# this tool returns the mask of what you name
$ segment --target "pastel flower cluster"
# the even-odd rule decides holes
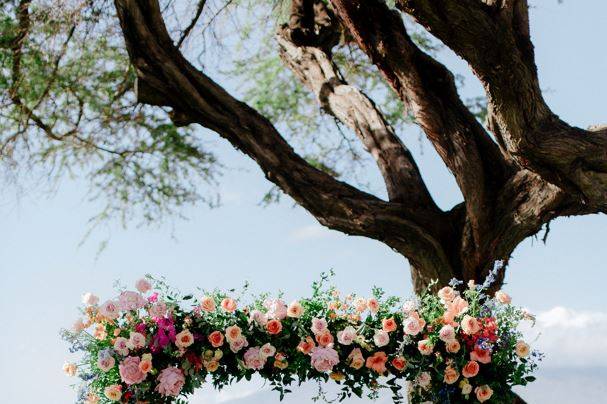
[[[136,291],[122,290],[117,297],[100,303],[99,298],[89,292],[83,296],[83,317],[63,336],[72,343],[75,350],[84,350],[83,363],[65,363],[64,371],[83,380],[79,397],[80,403],[185,403],[184,399],[196,389],[210,382],[216,389],[256,374],[269,381],[282,398],[291,383],[306,380],[333,381],[343,386],[339,399],[366,394],[375,399],[380,388],[390,388],[395,402],[402,402],[407,394],[411,403],[508,402],[511,398],[511,387],[534,381],[531,375],[542,355],[531,350],[516,328],[522,320],[533,320],[531,315],[512,305],[510,297],[501,290],[489,296],[484,287],[471,283],[465,287],[458,281],[433,293],[434,284],[418,298],[402,302],[396,297],[387,297],[376,287],[371,298],[342,294],[334,288],[325,286],[329,276],[323,275],[321,281],[314,283],[312,297],[287,303],[281,298],[252,298],[249,304],[243,306],[243,299],[220,292],[201,292],[200,296],[182,296],[163,283],[149,277],[136,282]]]

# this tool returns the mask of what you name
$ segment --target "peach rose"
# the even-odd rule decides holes
[[[405,358],[403,356],[400,356],[393,358],[391,362],[392,365],[396,370],[401,371],[405,368],[407,363]]]
[[[217,348],[223,345],[224,341],[224,337],[222,333],[218,331],[215,331],[208,335],[208,339],[211,344],[214,348]]]
[[[242,331],[241,328],[236,325],[232,325],[232,326],[227,327],[225,331],[225,336],[228,342],[231,342],[237,339],[242,335]]]
[[[425,339],[418,342],[418,348],[419,352],[423,355],[430,355],[433,351],[433,346],[430,341],[431,340]]]
[[[475,391],[476,397],[479,402],[484,402],[490,399],[493,393],[493,391],[488,385],[484,385],[476,388]]]
[[[99,298],[95,295],[89,292],[88,292],[83,295],[82,296],[82,301],[85,305],[89,306],[93,306],[97,304],[99,302]]]
[[[462,320],[461,323],[462,330],[467,334],[470,335],[477,334],[475,333],[479,332],[481,327],[477,319],[468,315],[465,315]]]
[[[287,311],[287,316],[291,318],[300,318],[304,311],[303,307],[302,306],[299,302],[300,301],[295,300],[289,304]]]
[[[491,352],[488,350],[484,350],[479,348],[475,348],[471,353],[470,351],[470,360],[475,361],[476,361],[483,364],[487,364],[491,362]]]
[[[371,356],[367,358],[366,363],[366,367],[374,371],[379,374],[382,374],[386,372],[386,368],[387,356],[383,351],[380,351],[375,353]]]
[[[221,303],[221,306],[223,310],[227,312],[232,313],[237,310],[237,303],[234,299],[228,298],[224,298]]]
[[[138,332],[131,332],[129,336],[129,342],[128,344],[131,349],[140,349],[146,346],[146,340],[144,335]]]
[[[365,361],[361,351],[360,348],[354,348],[351,352],[347,358],[347,362],[351,368],[358,370],[359,369],[365,364]]]
[[[382,320],[382,327],[383,331],[388,332],[392,332],[396,330],[397,329],[397,325],[395,319],[392,317],[385,319]]]
[[[367,300],[367,305],[369,309],[372,313],[377,313],[379,309],[380,306],[378,302],[375,298],[371,298]]]
[[[321,333],[316,335],[316,340],[319,345],[325,347],[330,345],[334,343],[334,339],[332,335],[329,330],[325,330],[325,331]]]
[[[353,305],[356,311],[360,313],[364,312],[367,308],[367,301],[363,298],[358,298],[354,300]]]
[[[313,348],[315,347],[315,343],[314,342],[310,336],[309,335],[306,339],[300,342],[297,348],[297,350],[301,352],[306,355],[310,353]]]
[[[144,373],[149,373],[152,369],[153,367],[151,358],[146,358],[142,357],[142,359],[140,363],[139,364],[139,369]]]
[[[522,358],[524,358],[528,356],[530,352],[530,348],[528,344],[521,340],[518,340],[515,346],[515,351],[516,355]]]
[[[447,366],[444,373],[444,382],[448,384],[452,384],[456,382],[457,381],[459,377],[459,373],[456,369],[451,366]]]
[[[477,375],[480,369],[478,362],[474,361],[470,361],[463,367],[462,371],[462,375],[467,378],[469,378],[473,377]]]
[[[456,293],[452,287],[446,286],[439,290],[437,294],[440,299],[445,303],[453,301],[457,295],[457,291]]]
[[[510,304],[512,300],[510,296],[506,293],[500,290],[495,293],[495,296],[496,300],[503,304]]]
[[[280,320],[269,320],[266,326],[267,333],[271,335],[275,335],[279,334],[282,330],[282,324]]]
[[[185,329],[186,330],[183,330],[175,336],[176,340],[175,339],[175,344],[178,348],[183,349],[184,349],[188,347],[194,343],[194,339],[193,335],[189,330]]]
[[[104,394],[109,400],[114,401],[118,401],[120,400],[122,395],[121,390],[123,388],[119,385],[114,384],[114,385],[107,386],[104,390]]]
[[[200,304],[200,306],[203,311],[208,312],[213,312],[216,310],[216,306],[214,298],[209,296],[205,296],[201,299]]]
[[[457,353],[460,349],[460,344],[456,339],[449,341],[446,344],[446,348],[447,352],[452,353]]]
[[[276,348],[270,344],[268,343],[267,343],[260,347],[260,354],[262,357],[266,359],[273,356],[276,352]]]
[[[75,376],[77,371],[77,365],[73,363],[65,363],[63,366],[63,370],[67,375],[71,376]]]

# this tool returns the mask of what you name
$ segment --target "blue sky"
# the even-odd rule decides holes
[[[193,286],[230,288],[249,280],[257,290],[283,290],[289,298],[306,294],[319,273],[333,267],[336,272],[335,283],[344,291],[367,293],[374,284],[385,288],[390,294],[411,295],[411,286],[407,261],[380,243],[362,238],[350,237],[322,228],[309,214],[288,202],[262,209],[257,203],[269,186],[255,165],[212,134],[205,134],[214,144],[222,160],[236,169],[228,171],[222,180],[223,207],[212,210],[199,206],[186,209],[187,221],[178,220],[153,226],[124,228],[117,222],[100,229],[81,247],[88,220],[100,207],[86,198],[84,183],[78,179],[62,181],[53,197],[34,184],[25,184],[26,191],[18,196],[15,188],[3,188],[0,194],[0,216],[4,221],[0,234],[0,317],[4,320],[0,332],[0,375],[3,403],[68,403],[75,397],[69,386],[71,380],[61,373],[63,361],[70,358],[58,334],[59,328],[69,326],[76,317],[81,294],[88,290],[109,298],[116,278],[130,285],[142,274],[164,275],[181,290],[194,290]],[[607,376],[607,306],[604,301],[607,222],[605,215],[559,219],[552,224],[547,244],[529,238],[515,251],[505,286],[516,302],[539,314],[537,345],[549,355],[538,380],[521,394],[537,403],[601,402],[607,392],[603,381]],[[607,34],[607,3],[600,0],[567,0],[559,6],[556,0],[533,1],[532,28],[541,82],[550,106],[568,122],[582,127],[607,121],[605,107],[607,56],[601,49]],[[417,129],[412,129],[402,137],[415,154],[429,186],[441,206],[448,207],[460,200],[456,186],[427,142],[421,155]],[[241,384],[219,394],[204,389],[192,399],[192,403],[270,403],[279,401],[257,382]],[[444,51],[440,58],[457,71],[467,75],[466,97],[481,91],[460,60]],[[287,398],[286,403],[308,403],[314,386],[306,386]],[[100,241],[109,235],[110,246],[96,259]]]

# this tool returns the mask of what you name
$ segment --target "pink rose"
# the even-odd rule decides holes
[[[175,397],[178,396],[185,383],[185,378],[182,370],[176,367],[167,367],[161,371],[157,379],[158,383],[155,390],[164,396],[171,396]]]
[[[287,306],[282,300],[278,299],[269,299],[264,302],[264,307],[268,310],[267,315],[269,319],[283,320],[287,315]]]
[[[102,316],[107,318],[113,320],[117,319],[119,315],[119,310],[118,305],[115,301],[109,300],[102,304],[99,309],[99,312]]]
[[[121,309],[125,311],[138,310],[146,305],[146,301],[141,294],[133,291],[125,291],[120,294],[119,299],[119,304]]]
[[[246,346],[248,346],[248,342],[246,338],[245,337],[241,335],[240,337],[233,341],[229,343],[230,348],[232,352],[236,353]]]
[[[351,345],[354,340],[356,339],[357,335],[356,330],[351,326],[347,326],[347,327],[337,333],[337,338],[339,343],[343,345]]]
[[[122,337],[118,337],[114,342],[113,346],[115,351],[119,353],[120,355],[124,356],[128,355],[129,351],[129,342],[126,338]]]
[[[262,355],[259,347],[252,347],[247,350],[244,355],[244,359],[245,367],[249,369],[259,370],[263,368],[267,360]]]
[[[312,325],[311,329],[314,334],[319,334],[324,332],[327,328],[327,323],[325,319],[323,318],[313,318],[312,321]]]
[[[419,314],[415,311],[410,313],[408,318],[404,321],[403,325],[404,333],[408,335],[414,336],[420,333],[423,329],[425,325],[425,321],[419,317]]]
[[[454,328],[450,325],[445,325],[440,329],[439,334],[439,338],[444,342],[448,342],[455,339],[455,332]]]
[[[267,316],[262,312],[258,310],[252,310],[250,314],[250,320],[256,323],[260,326],[265,327],[268,321]]]
[[[416,377],[415,382],[419,387],[425,388],[429,386],[431,382],[431,377],[430,373],[426,372],[422,372]]]
[[[135,284],[136,289],[141,293],[145,293],[151,290],[152,286],[150,282],[146,279],[144,278],[140,278],[142,279],[137,280]]]
[[[140,361],[140,357],[133,357],[131,356],[124,359],[119,365],[119,372],[122,381],[128,385],[131,385],[140,383],[146,378],[146,374],[141,371],[139,367]]]
[[[316,370],[320,372],[324,372],[331,371],[333,367],[339,363],[339,359],[338,354],[333,348],[329,347],[314,347],[311,352],[311,364]]]
[[[159,301],[156,303],[148,309],[149,312],[152,317],[161,318],[165,316],[167,312],[167,307],[165,302],[163,301]]]
[[[146,340],[144,335],[138,332],[131,332],[129,337],[129,341],[128,346],[132,349],[139,349],[144,347],[146,343]]]
[[[266,359],[273,356],[276,352],[276,348],[269,343],[265,343],[260,349],[260,355],[264,358]]]
[[[388,344],[389,342],[389,334],[385,331],[381,330],[377,330],[374,335],[373,338],[374,342],[377,347],[382,347]]]
[[[99,357],[97,363],[98,368],[104,372],[107,372],[112,369],[115,365],[115,359],[111,356],[107,356]]]

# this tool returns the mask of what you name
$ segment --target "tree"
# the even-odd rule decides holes
[[[251,97],[255,108],[235,98],[188,59],[181,50],[212,3],[203,0],[191,4],[190,20],[174,30],[174,1],[114,0],[128,57],[116,36],[75,38],[86,46],[67,51],[79,29],[64,29],[65,45],[58,46],[56,63],[35,63],[50,53],[37,38],[44,37],[45,31],[31,25],[31,1],[20,0],[5,10],[2,49],[10,66],[10,77],[3,81],[11,109],[4,117],[5,126],[20,129],[2,143],[14,155],[19,139],[29,138],[32,127],[52,141],[52,147],[38,145],[38,156],[48,156],[64,146],[87,165],[91,155],[103,163],[94,176],[115,187],[121,206],[138,203],[168,210],[167,199],[179,204],[195,198],[196,186],[180,182],[196,174],[212,182],[216,162],[192,129],[195,123],[212,130],[255,161],[270,181],[329,228],[381,241],[409,259],[414,286],[419,292],[432,278],[446,284],[451,278],[482,281],[497,258],[507,260],[517,245],[559,216],[607,212],[607,128],[599,126],[585,130],[568,125],[551,111],[542,97],[529,30],[527,0],[293,0],[288,3],[287,24],[272,24],[282,64],[299,80],[298,84],[266,59],[243,59],[235,66],[253,76],[261,69],[275,69],[270,81],[257,83],[268,86],[267,93],[281,100],[268,107],[270,97]],[[352,133],[374,160],[386,185],[386,201],[342,180],[333,166],[314,156],[298,154],[269,118],[280,122],[281,113],[302,125],[283,129],[296,132],[323,131],[323,127],[309,121],[298,99],[316,101],[324,113],[351,131],[343,135],[351,157],[358,159],[357,146],[351,146]],[[422,129],[456,180],[465,201],[446,211],[439,208],[426,187],[414,159],[397,134],[408,118]],[[464,59],[482,83],[488,100],[483,122],[458,94],[456,77],[433,56],[432,42],[420,26]],[[94,2],[78,11],[78,23],[95,22],[86,32],[113,32],[113,15],[105,2]],[[225,8],[241,6],[241,2],[228,2],[206,16],[209,23]],[[267,3],[253,3],[249,11],[267,10]],[[73,16],[63,18],[62,26],[70,27]],[[55,106],[81,105],[80,110],[61,108]],[[47,123],[36,111],[47,114],[52,124]],[[256,47],[255,57],[269,50]],[[99,70],[99,61],[112,61]],[[56,108],[40,108],[47,101]],[[99,132],[90,128],[102,121]],[[73,59],[79,48],[79,63]],[[134,86],[137,99],[129,92]]]

